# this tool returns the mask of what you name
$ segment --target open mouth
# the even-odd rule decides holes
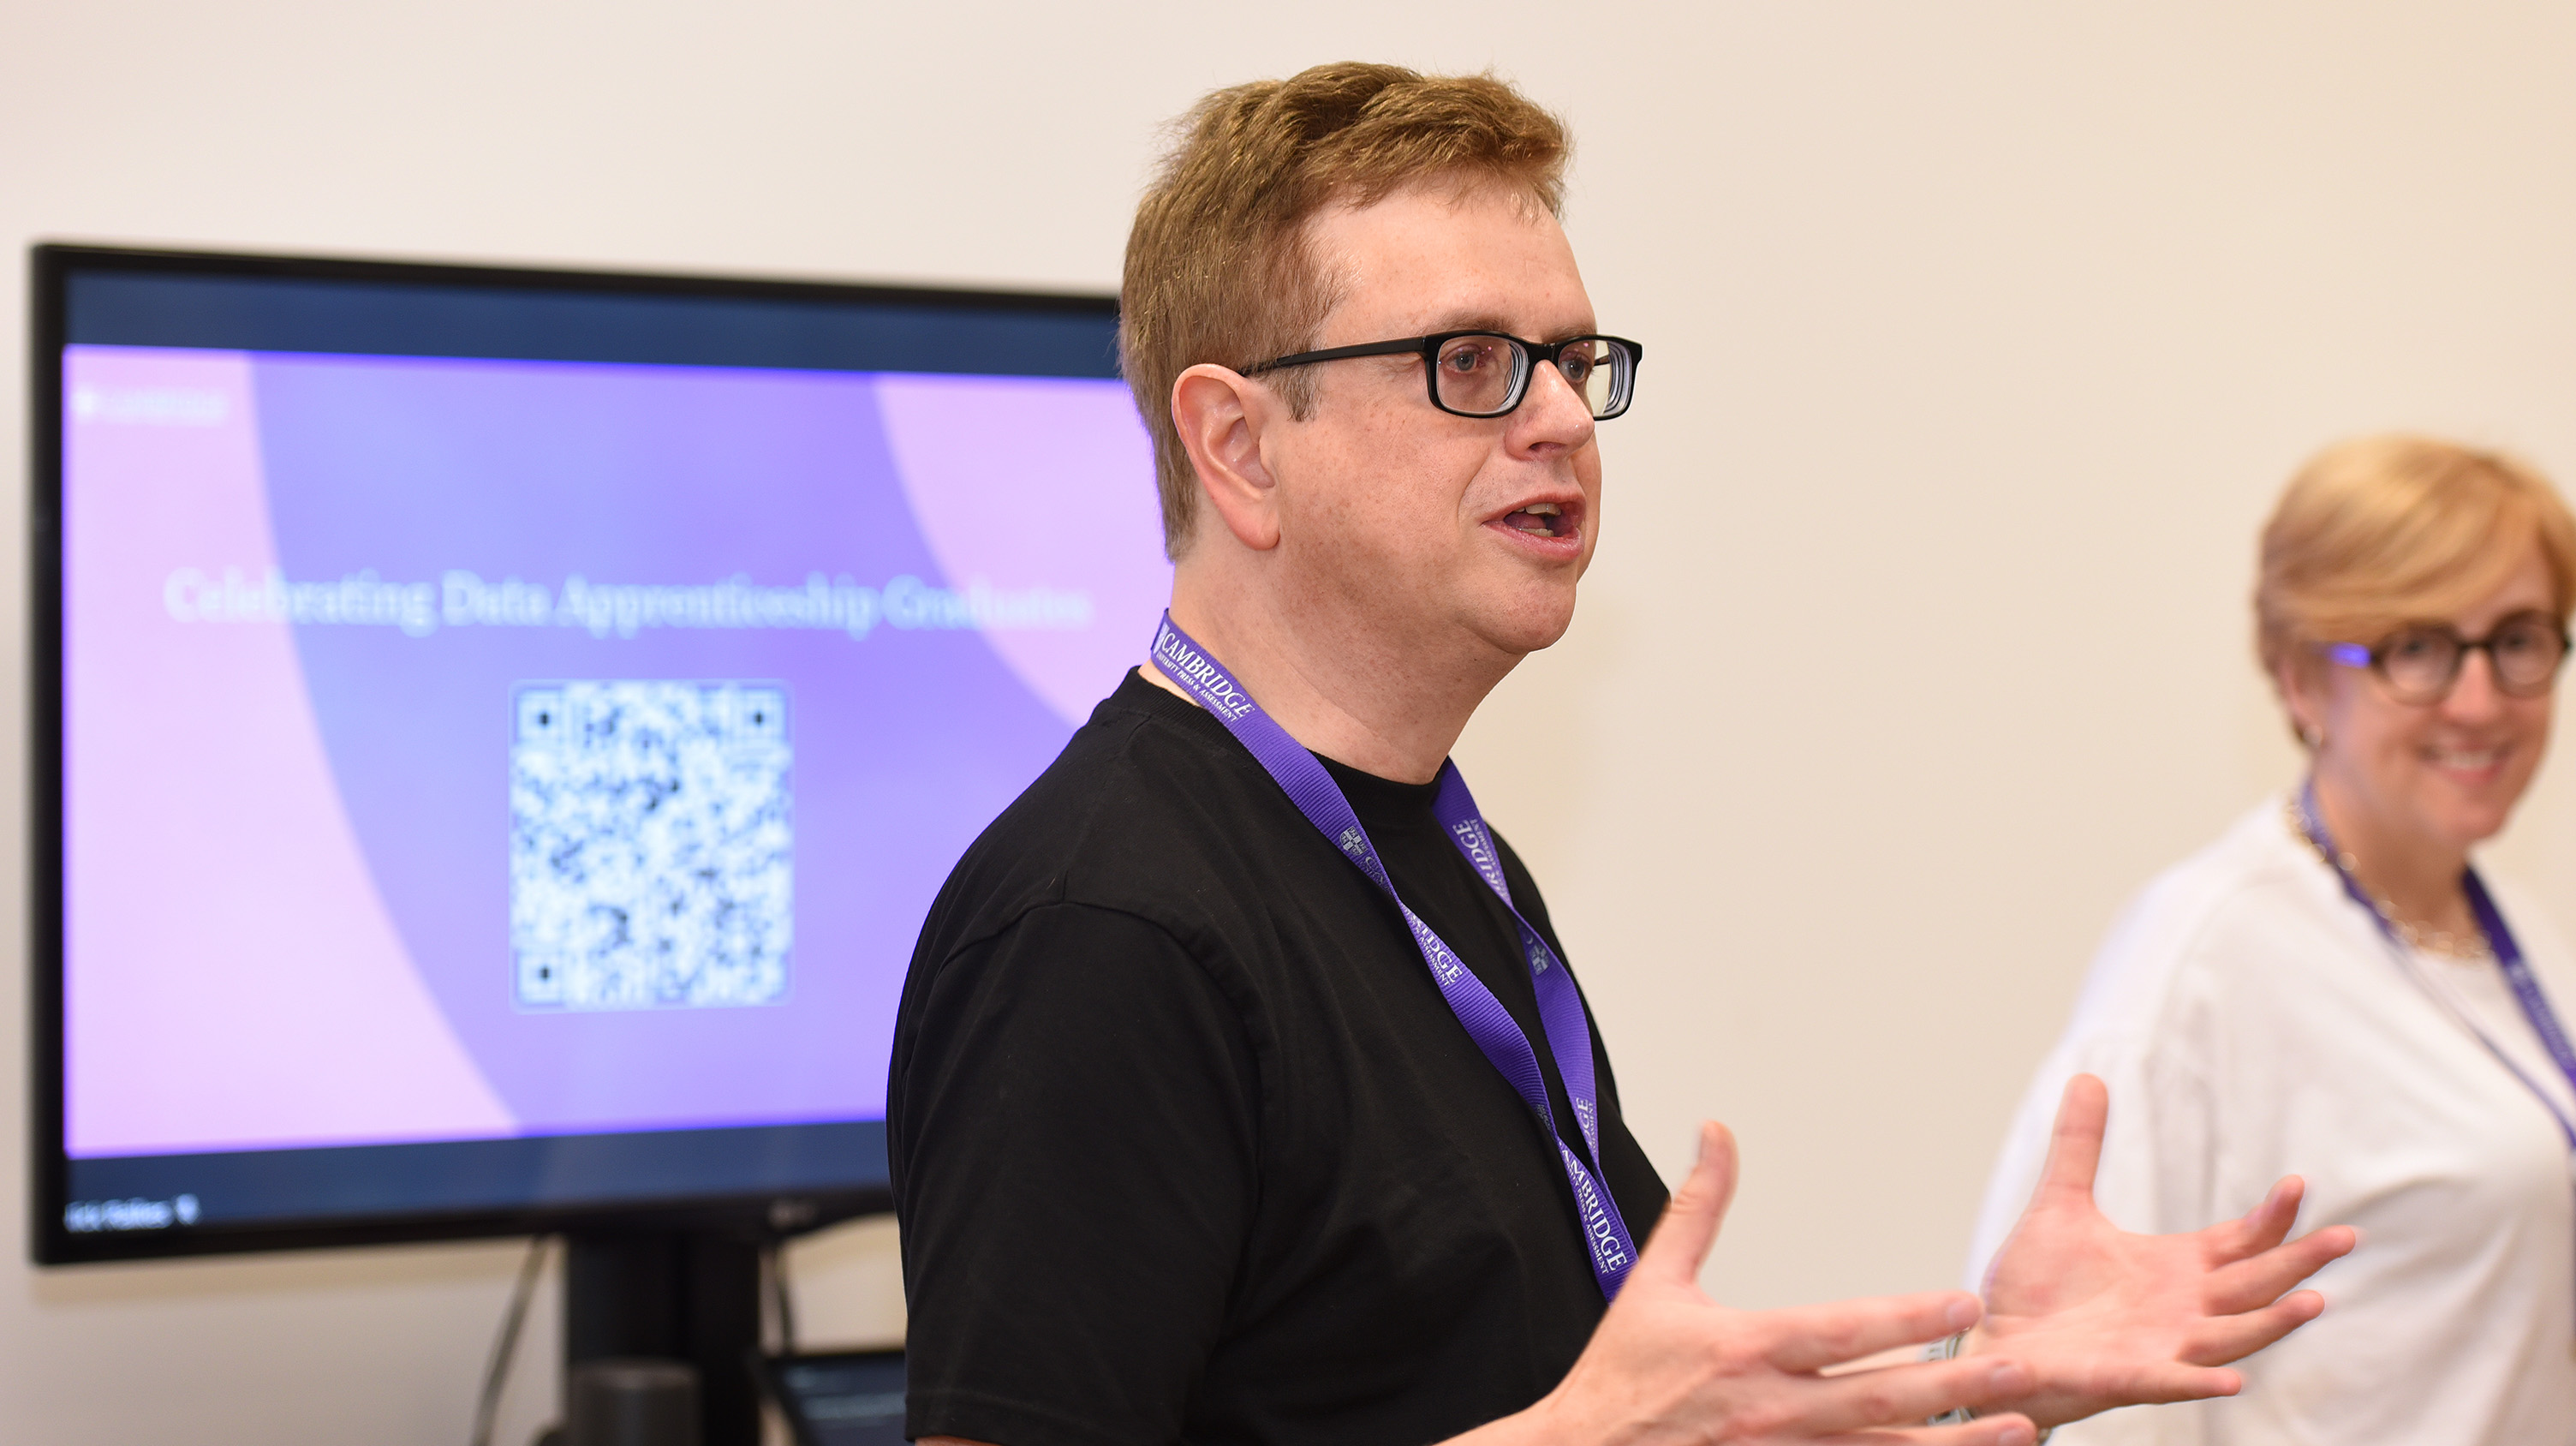
[[[1535,502],[1507,514],[1500,520],[1504,526],[1533,536],[1556,537],[1571,536],[1575,530],[1575,519],[1566,515],[1557,503]]]

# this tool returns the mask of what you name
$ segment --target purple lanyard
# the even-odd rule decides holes
[[[1557,1132],[1533,1045],[1496,996],[1400,897],[1351,805],[1321,763],[1260,708],[1244,687],[1164,614],[1150,653],[1158,669],[1215,716],[1282,787],[1299,810],[1397,906],[1441,994],[1478,1048],[1536,1114],[1558,1149],[1580,1216],[1590,1261],[1604,1298],[1615,1297],[1637,1254],[1612,1196],[1596,1175],[1600,1155],[1593,1055],[1586,1011],[1560,960],[1513,906],[1492,836],[1454,764],[1443,761],[1433,811],[1453,842],[1513,915],[1535,990],[1543,1028],[1587,1149],[1578,1157]]]
[[[2462,885],[2468,904],[2524,1014],[2555,1064],[2576,1090],[2576,1052],[2491,896],[2473,867],[2463,870]],[[2347,893],[2361,905],[2391,944],[2403,952],[2406,946],[2391,924],[2342,861],[2317,809],[2312,779],[2303,785],[2299,801],[2300,822],[2310,841],[2334,868]],[[2535,1080],[2472,1024],[2471,1029],[2496,1059],[2535,1095],[2559,1126],[2571,1149],[2576,1151],[2576,1128]]]

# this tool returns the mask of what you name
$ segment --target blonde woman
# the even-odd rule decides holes
[[[2361,1226],[2363,1247],[2316,1278],[2332,1305],[2319,1322],[2242,1365],[2247,1385],[2239,1398],[2116,1412],[2065,1428],[2056,1443],[2407,1443],[2413,1446],[2516,1446],[2576,1442],[2576,1068],[2559,1011],[2576,1000],[2576,967],[2536,905],[2475,869],[2469,851],[2503,828],[2545,753],[2576,583],[2576,522],[2546,481],[2516,461],[2418,437],[2372,437],[2329,448],[2292,480],[2264,531],[2256,603],[2260,655],[2311,762],[2302,784],[2250,811],[2215,843],[2151,883],[2111,930],[2066,1033],[2031,1087],[1990,1188],[1971,1265],[1981,1277],[2030,1195],[2063,1082],[2079,1070],[2107,1079],[2113,1104],[2096,1197],[2126,1230],[2163,1231],[2248,1208],[2284,1173],[2305,1178],[2308,1220]]]

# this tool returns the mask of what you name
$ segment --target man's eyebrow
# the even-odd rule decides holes
[[[1454,331],[1491,331],[1514,335],[1505,319],[1497,313],[1476,312],[1472,313],[1454,313],[1435,318],[1425,329],[1425,335]]]
[[[1457,331],[1493,332],[1516,337],[1520,335],[1507,318],[1495,313],[1457,313],[1435,319],[1422,334],[1431,335]],[[1562,331],[1565,337],[1589,334],[1589,326]],[[1560,338],[1549,335],[1529,339],[1549,342]]]

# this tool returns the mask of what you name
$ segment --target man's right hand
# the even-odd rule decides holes
[[[1737,1171],[1735,1141],[1723,1125],[1705,1123],[1696,1166],[1670,1203],[1582,1356],[1557,1389],[1528,1410],[1454,1439],[1454,1446],[1593,1446],[1812,1441],[1957,1446],[2028,1446],[2037,1434],[2028,1419],[2010,1413],[1939,1428],[1921,1423],[1952,1408],[2013,1399],[2031,1388],[2030,1372],[2019,1363],[1989,1357],[1824,1375],[1826,1369],[1896,1347],[1932,1341],[1975,1324],[1982,1307],[1965,1292],[1934,1292],[1771,1311],[1742,1311],[1720,1305],[1698,1287],[1697,1277],[1733,1193]]]

